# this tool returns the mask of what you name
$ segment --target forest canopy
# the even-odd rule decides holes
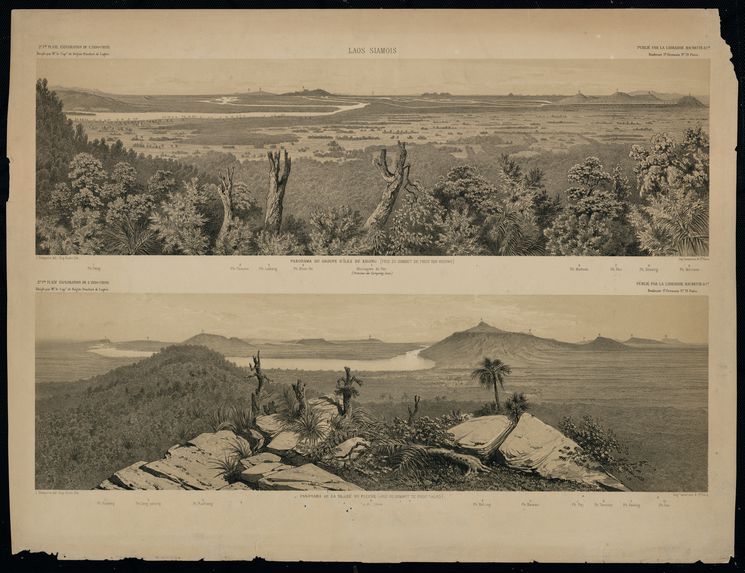
[[[41,254],[326,255],[481,255],[504,256],[547,255],[674,255],[693,256],[708,255],[709,199],[709,138],[701,127],[686,129],[680,140],[664,133],[652,135],[648,145],[635,145],[626,150],[625,164],[605,164],[597,155],[587,155],[566,171],[559,193],[550,192],[545,170],[524,165],[508,153],[493,154],[488,171],[448,155],[451,165],[430,184],[423,184],[416,173],[426,173],[428,146],[399,146],[392,158],[379,145],[367,149],[343,168],[326,168],[315,186],[348,189],[345,202],[319,203],[317,196],[293,197],[293,180],[318,176],[319,162],[302,161],[294,163],[286,150],[269,151],[264,168],[227,154],[216,157],[196,157],[189,163],[138,154],[118,141],[89,140],[84,128],[66,117],[60,100],[44,79],[37,81],[36,164],[37,252]],[[284,214],[286,196],[306,207],[293,213]],[[633,177],[628,177],[627,161],[633,165]]]

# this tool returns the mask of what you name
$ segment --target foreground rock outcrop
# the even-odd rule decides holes
[[[162,459],[148,462],[140,461],[118,471],[100,484],[97,489],[116,490],[225,490],[229,489],[350,491],[361,488],[310,462],[309,448],[280,415],[273,414],[256,417],[256,429],[250,431],[250,442],[228,430],[204,433],[183,444],[171,447]],[[457,445],[455,449],[427,447],[428,451],[452,463],[466,467],[466,477],[474,472],[490,470],[481,461],[501,462],[509,468],[551,479],[565,480],[598,489],[621,491],[628,490],[620,481],[599,466],[591,467],[577,461],[582,448],[559,431],[528,413],[523,413],[516,425],[508,416],[498,415],[471,418],[449,429]],[[361,437],[352,437],[336,445],[329,455],[329,468],[337,468],[356,458],[371,445]],[[339,411],[329,400],[321,398],[308,401],[308,406],[317,413],[323,425],[328,426]]]
[[[177,489],[196,490],[249,489],[274,490],[321,490],[342,491],[362,489],[307,461],[307,446],[301,442],[301,436],[290,429],[278,414],[257,416],[256,423],[257,430],[250,430],[254,449],[248,441],[229,430],[204,433],[184,444],[171,447],[162,459],[149,462],[141,461],[118,471],[99,485],[97,489],[116,490],[173,490]],[[324,399],[308,400],[308,406],[318,413],[324,425],[328,426],[338,411],[335,405]],[[353,457],[361,443],[353,441],[334,454],[340,457]],[[230,482],[225,478],[224,464],[230,460],[236,462],[240,458],[237,478],[232,474]]]
[[[574,461],[574,456],[583,450],[579,445],[556,429],[528,413],[523,413],[516,425],[507,416],[497,415],[472,418],[450,429],[459,448],[487,460],[496,459],[514,469],[537,474],[548,479],[560,479],[588,485],[601,489],[617,491],[629,491],[626,487],[616,478],[599,467],[589,468]]]
[[[266,447],[267,451],[280,455],[305,455],[307,449],[301,443],[301,437],[297,432],[286,428],[282,418],[277,414],[256,416],[256,424],[260,431],[266,436],[268,441]],[[332,418],[339,414],[336,406],[324,398],[308,399],[308,407],[312,409],[318,414],[322,424],[325,428],[329,427]]]

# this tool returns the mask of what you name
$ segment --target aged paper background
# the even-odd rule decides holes
[[[732,554],[734,521],[736,379],[734,251],[735,210],[736,81],[715,11],[523,11],[283,11],[279,12],[157,11],[16,11],[13,15],[11,87],[9,130],[12,185],[8,211],[9,319],[9,448],[13,550],[47,551],[68,558],[232,559],[406,561],[635,561],[656,562],[725,561]],[[310,273],[293,273],[291,263],[284,257],[245,257],[36,257],[34,253],[34,91],[38,47],[55,43],[108,45],[110,58],[348,58],[349,45],[397,46],[397,54],[386,59],[471,58],[646,58],[637,46],[653,43],[709,45],[699,57],[710,59],[711,209],[711,256],[693,261],[700,269],[696,278],[705,283],[696,294],[709,295],[709,492],[693,494],[620,493],[612,494],[477,492],[429,492],[380,495],[310,497],[288,492],[170,492],[34,491],[34,295],[39,279],[103,279],[111,292],[188,293],[607,294],[646,294],[638,267],[650,264],[658,268],[658,280],[681,281],[682,258],[628,259],[561,257],[451,258],[438,265],[391,265],[387,276],[359,276],[353,263],[333,263]],[[579,276],[568,268],[580,263],[591,270]],[[269,263],[278,270],[263,274],[258,266]],[[607,272],[613,263],[623,265],[623,273]],[[232,271],[239,262],[251,270]],[[146,499],[159,505],[136,505]],[[630,500],[640,507],[623,507]]]

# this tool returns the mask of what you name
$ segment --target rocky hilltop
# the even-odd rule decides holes
[[[471,368],[480,363],[484,356],[497,356],[512,366],[523,365],[546,357],[549,353],[576,348],[573,344],[539,337],[526,333],[509,332],[501,330],[481,321],[478,325],[466,330],[454,333],[441,341],[421,351],[420,356],[433,361],[441,368]]]
[[[171,489],[194,490],[358,490],[363,488],[341,478],[330,470],[352,462],[371,446],[362,437],[351,437],[338,444],[314,463],[309,458],[311,450],[298,433],[288,428],[278,414],[257,416],[254,429],[245,438],[229,430],[201,434],[186,443],[172,446],[161,459],[149,462],[140,461],[116,472],[100,484],[97,489],[112,490],[154,490]],[[497,415],[469,418],[448,430],[457,446],[447,454],[467,467],[465,478],[473,471],[491,471],[484,463],[498,464],[548,480],[560,480],[577,484],[588,489],[622,491],[627,489],[619,480],[599,467],[590,467],[577,461],[582,449],[556,429],[525,412],[516,423],[506,416]],[[308,401],[308,406],[329,425],[338,412],[326,397]]]

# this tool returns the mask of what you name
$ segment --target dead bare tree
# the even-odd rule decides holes
[[[419,410],[420,396],[416,395],[414,397],[414,406],[413,410],[409,405],[407,408],[409,415],[408,420],[408,424],[411,425]]]
[[[223,219],[217,240],[218,244],[222,242],[229,229],[233,216],[233,200],[234,178],[235,167],[228,167],[225,172],[219,174],[220,183],[218,187],[218,191],[223,207]]]
[[[305,390],[306,392],[306,386],[304,382],[300,379],[298,379],[296,384],[291,384],[292,389],[298,402],[298,408],[297,415],[299,416],[303,414],[307,409],[307,404]]]
[[[257,387],[251,395],[252,408],[255,416],[261,409],[262,393],[265,385],[271,381],[262,370],[260,355],[260,350],[257,350],[257,354],[252,357],[253,364],[249,366],[251,373],[249,378],[256,378],[257,382]]]
[[[344,369],[345,373],[343,377],[339,378],[336,385],[335,394],[342,397],[342,403],[340,404],[336,401],[331,402],[336,404],[340,416],[348,416],[351,412],[351,402],[353,397],[359,395],[359,391],[353,386],[356,384],[361,386],[364,382],[351,374],[351,369],[345,365]]]
[[[267,197],[265,216],[264,229],[272,233],[279,233],[281,229],[284,196],[287,183],[291,169],[291,160],[288,155],[287,150],[284,150],[284,160],[281,173],[280,175],[280,151],[270,151],[267,153],[270,164],[269,175],[269,191]]]
[[[217,188],[223,207],[223,220],[216,241],[218,248],[225,243],[225,239],[233,221],[235,200],[235,191],[245,191],[246,187],[242,182],[234,183],[235,166],[229,166],[224,172],[220,173],[219,178],[220,182]]]
[[[378,157],[372,161],[379,169],[386,184],[386,188],[378,204],[366,221],[363,228],[367,231],[375,230],[384,227],[393,210],[398,196],[402,189],[412,193],[419,188],[419,183],[409,180],[410,166],[407,162],[407,152],[404,142],[398,141],[398,154],[394,171],[390,170],[387,160],[387,152],[385,148],[381,149]]]

